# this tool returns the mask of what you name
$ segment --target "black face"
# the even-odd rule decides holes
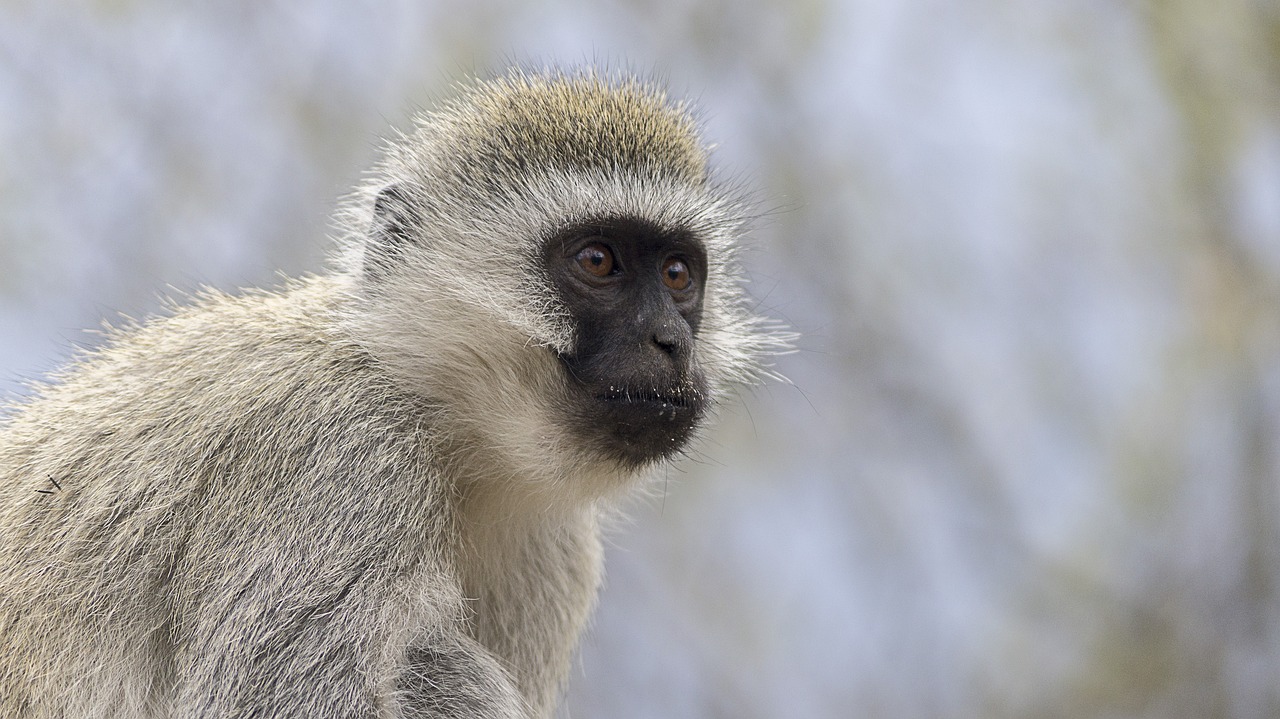
[[[705,381],[691,361],[701,313],[706,274],[706,253],[691,237],[661,231],[645,223],[626,219],[614,219],[579,226],[547,242],[545,260],[552,283],[574,319],[578,341],[572,353],[559,356],[573,387],[569,416],[583,437],[604,454],[634,467],[667,457],[683,448],[705,407]]]

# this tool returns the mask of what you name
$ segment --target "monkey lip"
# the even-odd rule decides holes
[[[702,398],[699,392],[682,388],[675,388],[664,390],[652,388],[611,387],[606,391],[597,395],[598,400],[616,406],[649,406],[696,410],[702,405]]]

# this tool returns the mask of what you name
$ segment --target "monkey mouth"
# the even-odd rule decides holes
[[[700,408],[703,402],[701,393],[691,388],[677,387],[666,389],[655,388],[615,387],[611,386],[604,392],[596,395],[597,400],[613,406],[665,406],[681,410],[695,410]]]
[[[673,387],[631,386],[611,386],[602,392],[593,393],[597,408],[587,430],[592,436],[606,440],[603,444],[613,456],[628,466],[639,467],[673,456],[687,444],[707,404],[703,393],[692,387],[678,385]]]
[[[571,391],[565,409],[584,444],[603,457],[619,463],[625,468],[638,469],[675,456],[687,445],[711,402],[698,372],[672,372],[663,377],[644,376],[627,378],[591,380],[586,373],[573,372],[570,366],[569,376],[576,391]]]

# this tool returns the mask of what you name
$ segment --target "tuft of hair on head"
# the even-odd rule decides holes
[[[605,76],[595,72],[572,74],[539,75],[518,72],[473,86],[457,100],[426,116],[424,125],[439,135],[452,149],[453,170],[465,181],[474,182],[554,169],[565,171],[595,169],[655,176],[675,176],[696,184],[707,179],[707,157],[692,118],[683,103],[670,103],[661,89],[632,76]]]

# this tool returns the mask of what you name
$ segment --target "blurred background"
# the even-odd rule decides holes
[[[800,349],[776,364],[793,382],[746,391],[690,460],[662,473],[654,497],[637,503],[609,547],[609,581],[562,710],[563,717],[1280,717],[1280,4],[1273,0],[1032,1],[814,0],[539,2],[274,2],[170,3],[159,0],[0,1],[0,390],[10,395],[64,360],[102,319],[158,312],[161,296],[207,284],[228,290],[322,267],[333,204],[373,161],[379,139],[466,76],[518,63],[602,63],[648,71],[699,103],[724,177],[745,178],[769,213],[752,233],[751,290],[763,309],[801,332]]]

